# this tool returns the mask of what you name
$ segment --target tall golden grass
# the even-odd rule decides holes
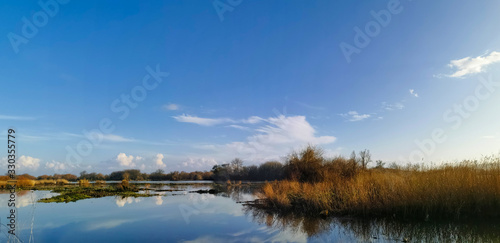
[[[411,166],[395,169],[377,169],[359,170],[354,174],[347,176],[331,171],[329,176],[323,175],[323,179],[318,182],[302,182],[291,180],[277,181],[265,184],[262,190],[262,197],[266,199],[266,206],[272,208],[283,211],[298,211],[308,214],[328,213],[333,214],[349,214],[369,216],[380,216],[430,218],[500,217],[500,157],[487,157],[480,162],[474,161],[465,161],[454,164],[448,164],[436,167]],[[332,165],[331,161],[324,163],[323,171],[329,172],[327,167]]]
[[[90,182],[86,179],[82,179],[78,181],[79,186],[82,187],[90,187]]]
[[[31,187],[35,186],[36,182],[37,181],[25,178],[18,178],[16,182],[16,186],[19,187]]]
[[[0,180],[0,188],[4,189],[7,188],[7,181]]]
[[[97,180],[93,183],[96,185],[104,185],[107,183],[103,180]]]
[[[40,180],[36,180],[36,185],[55,185],[56,183],[56,181],[51,179],[42,179]]]

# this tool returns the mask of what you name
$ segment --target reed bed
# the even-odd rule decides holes
[[[7,188],[7,181],[4,181],[0,180],[0,188],[3,189]]]
[[[331,163],[324,163],[322,170],[330,175],[318,182],[301,182],[293,180],[286,180],[267,183],[263,186],[261,197],[265,199],[265,207],[281,211],[301,212],[307,214],[323,214],[400,217],[405,218],[470,218],[477,217],[496,218],[500,217],[500,157],[487,157],[480,161],[466,161],[434,167],[414,166],[409,166],[405,168],[389,169],[384,168],[374,169],[359,169],[356,173],[346,177],[337,172],[327,170]]]
[[[35,181],[36,185],[64,185],[69,184],[69,181],[65,179],[55,179],[57,180],[49,179],[40,179],[42,180],[37,180]]]
[[[29,179],[25,178],[19,178],[18,180],[17,178],[16,185],[18,187],[34,187],[36,183],[36,181],[34,180]]]
[[[81,187],[90,187],[90,182],[86,179],[82,179],[78,181],[78,185]]]

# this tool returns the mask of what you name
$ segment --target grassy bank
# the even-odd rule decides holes
[[[97,198],[109,196],[136,197],[146,197],[157,196],[161,194],[145,193],[141,194],[136,186],[130,185],[128,181],[124,180],[120,184],[114,185],[106,185],[102,183],[96,183],[93,185],[90,184],[88,180],[83,179],[79,181],[78,185],[70,186],[55,187],[51,191],[56,193],[60,193],[59,195],[49,198],[40,199],[38,202],[48,203],[51,202],[72,202],[84,199],[91,198]]]
[[[321,157],[321,153],[313,148],[308,148],[300,154],[291,155],[287,162],[288,174],[288,180],[278,181],[264,185],[261,196],[265,199],[264,207],[272,210],[301,212],[312,215],[332,215],[387,216],[391,217],[428,219],[433,218],[445,218],[500,217],[500,158],[485,158],[481,161],[464,161],[459,163],[429,168],[425,168],[421,166],[408,166],[404,168],[383,168],[363,169],[355,160],[338,157],[330,160]]]
[[[42,202],[46,203],[53,202],[72,202],[84,199],[91,198],[97,198],[109,196],[137,197],[148,197],[161,195],[152,193],[148,194],[144,194],[138,193],[138,190],[126,190],[111,186],[101,188],[95,187],[81,188],[83,187],[59,188],[52,191],[55,192],[60,193],[60,195],[49,198],[40,199],[38,202]]]

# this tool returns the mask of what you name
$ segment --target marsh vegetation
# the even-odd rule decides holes
[[[437,166],[409,165],[405,167],[393,166],[387,169],[381,166],[370,168],[366,166],[370,161],[369,152],[357,157],[355,153],[349,158],[339,156],[329,159],[322,156],[321,150],[313,147],[309,147],[299,153],[294,153],[289,156],[284,167],[286,180],[270,182],[264,185],[260,197],[264,199],[258,206],[268,209],[284,212],[298,212],[309,215],[349,215],[399,218],[434,219],[463,219],[468,218],[499,219],[500,213],[500,157],[485,157],[479,161],[464,161],[457,163]]]

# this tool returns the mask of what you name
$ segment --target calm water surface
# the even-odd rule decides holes
[[[17,196],[18,209],[17,234],[23,242],[39,242],[402,242],[405,238],[410,242],[500,242],[500,224],[488,222],[464,224],[449,223],[425,223],[395,222],[341,218],[326,219],[316,218],[307,218],[291,215],[276,215],[244,206],[240,202],[254,199],[253,190],[246,187],[235,187],[216,195],[192,193],[187,191],[212,188],[210,184],[151,186],[152,188],[180,190],[171,192],[162,192],[162,196],[135,198],[109,197],[83,200],[70,203],[32,203],[41,198],[57,195],[46,191],[20,191]],[[7,202],[9,195],[4,190],[0,195],[0,219],[2,224],[0,234],[0,242],[8,242],[5,226],[8,212]]]

